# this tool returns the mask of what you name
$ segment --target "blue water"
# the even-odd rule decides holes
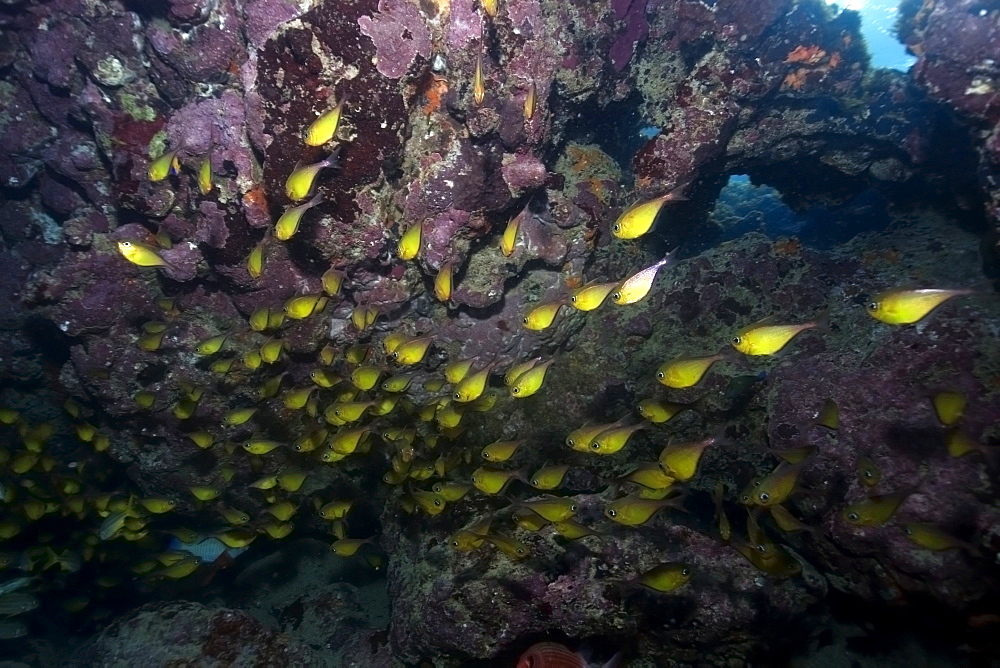
[[[899,4],[898,0],[847,0],[843,2],[830,2],[830,4],[842,9],[857,10],[861,16],[861,31],[871,55],[873,67],[895,69],[905,72],[916,61],[915,57],[907,53],[904,45],[900,43],[895,34],[895,24]]]

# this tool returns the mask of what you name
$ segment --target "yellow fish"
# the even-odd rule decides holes
[[[510,393],[512,397],[519,398],[526,398],[536,393],[541,387],[544,381],[548,369],[555,360],[554,359],[541,363],[537,364],[518,376],[514,381],[510,388]]]
[[[485,95],[485,84],[482,63],[482,53],[480,52],[477,56],[473,82],[473,92],[475,101],[477,105],[482,105]]]
[[[692,569],[688,564],[677,562],[671,562],[658,565],[644,572],[635,578],[635,582],[645,587],[661,593],[671,592],[681,587],[690,580]]]
[[[656,463],[645,462],[639,464],[632,470],[621,477],[621,480],[634,483],[652,490],[666,490],[675,485],[675,479],[663,472],[662,468]]]
[[[669,445],[664,448],[659,457],[659,462],[665,473],[681,481],[686,481],[694,477],[705,449],[721,440],[721,436],[712,436],[700,441],[674,445]]]
[[[339,402],[332,404],[326,409],[325,414],[327,421],[334,422],[330,417],[330,415],[346,423],[354,422],[360,419],[366,410],[374,406],[374,402],[368,401],[366,402]]]
[[[946,301],[958,296],[974,294],[978,291],[972,288],[958,289],[915,289],[900,288],[879,293],[867,305],[867,311],[873,318],[889,324],[900,325],[913,324],[924,318],[933,310]]]
[[[534,473],[529,480],[530,484],[537,489],[544,490],[554,490],[560,486],[571,466],[564,464],[543,467]]]
[[[807,525],[790,513],[787,509],[780,505],[775,505],[768,508],[772,518],[779,529],[786,533],[794,533],[802,531],[807,531],[813,533],[817,531],[816,529]]]
[[[627,416],[613,423],[608,423],[592,425],[586,425],[575,430],[568,435],[565,442],[568,447],[578,452],[589,452],[591,443],[597,435],[613,427],[622,425],[627,419]]]
[[[450,543],[453,548],[461,552],[469,552],[481,546],[484,541],[483,536],[488,533],[492,522],[492,518],[488,517],[464,529],[460,530],[451,536]]]
[[[530,120],[533,116],[535,111],[537,95],[536,85],[534,80],[532,80],[525,97],[523,112],[525,121]]]
[[[264,455],[280,447],[285,444],[280,442],[266,439],[253,438],[250,440],[246,441],[243,445],[244,450],[254,455]]]
[[[514,523],[520,528],[527,531],[537,532],[549,524],[549,522],[536,513],[525,508],[518,508],[513,511],[511,517]]]
[[[392,352],[392,357],[398,364],[405,365],[414,365],[422,361],[431,346],[433,339],[429,336],[423,336],[410,339],[400,344],[396,350]]]
[[[498,9],[498,4],[499,0],[482,0],[482,6],[484,11],[489,17],[494,18],[496,17]]]
[[[431,516],[435,516],[444,511],[447,505],[445,499],[436,493],[419,490],[412,490],[411,495],[416,502],[419,508]]]
[[[521,502],[520,507],[529,509],[549,522],[564,521],[573,517],[578,509],[576,502],[571,498],[548,495],[541,498],[543,499]]]
[[[778,325],[770,324],[772,317],[747,326],[740,330],[731,340],[732,346],[741,353],[752,356],[772,355],[780,351],[794,338],[802,332],[811,329],[824,327],[822,317],[804,323],[785,325]]]
[[[298,201],[306,198],[313,189],[314,182],[319,172],[326,167],[338,167],[339,146],[327,158],[316,163],[305,165],[298,164],[286,180],[285,191],[289,200]]]
[[[412,260],[418,256],[420,250],[422,233],[422,222],[418,222],[410,225],[402,235],[398,244],[397,255],[401,260],[406,261]]]
[[[569,540],[576,540],[588,536],[596,536],[601,534],[582,524],[571,519],[562,521],[553,522],[552,526],[559,535]]]
[[[503,462],[509,460],[524,443],[524,440],[515,440],[513,441],[497,441],[486,446],[482,449],[481,454],[482,458],[492,462]]]
[[[253,311],[249,319],[249,324],[251,331],[259,332],[263,332],[267,327],[269,316],[269,308],[265,306],[261,306]]]
[[[204,356],[213,355],[220,351],[228,338],[228,334],[221,334],[202,340],[196,345],[195,352],[200,355]]]
[[[570,298],[570,305],[580,311],[591,311],[601,306],[608,296],[619,284],[617,283],[602,283],[592,282],[572,291]]]
[[[384,392],[395,393],[406,392],[412,381],[412,376],[407,374],[397,374],[386,379],[380,386]]]
[[[1000,450],[995,446],[988,446],[978,442],[959,428],[957,427],[948,430],[945,439],[948,452],[950,457],[956,458],[964,456],[972,452],[977,451],[990,458]]]
[[[537,363],[541,361],[541,357],[537,357],[514,365],[509,368],[504,377],[504,383],[509,387],[522,375],[527,371],[534,367]]]
[[[753,497],[753,502],[757,505],[767,507],[783,503],[795,489],[797,482],[805,463],[791,464],[782,461],[774,471],[764,478],[756,488]]]
[[[336,541],[331,545],[331,549],[337,556],[344,557],[349,557],[353,556],[364,546],[371,543],[373,539],[361,539],[345,538]]]
[[[881,473],[876,464],[868,456],[861,456],[858,462],[858,469],[859,479],[862,484],[867,487],[874,487],[881,481]]]
[[[605,515],[616,522],[628,526],[639,526],[651,520],[656,513],[666,507],[682,508],[683,497],[677,497],[662,500],[644,499],[631,495],[612,501],[605,510]]]
[[[317,388],[316,386],[308,386],[306,387],[292,389],[286,392],[282,398],[283,405],[290,410],[302,410],[307,404],[312,394]]]
[[[321,282],[323,289],[327,296],[331,297],[335,296],[339,293],[346,275],[346,272],[330,267],[321,277]]]
[[[211,149],[204,157],[199,169],[198,178],[199,191],[204,196],[210,194],[214,186],[213,181],[212,158]]]
[[[453,287],[453,263],[449,261],[443,264],[440,269],[435,278],[434,285],[434,290],[436,298],[443,303],[447,303],[450,299]]]
[[[445,501],[452,502],[462,499],[472,488],[471,484],[462,483],[455,481],[445,481],[436,483],[432,487],[433,492],[440,495]]]
[[[665,423],[669,421],[686,410],[693,409],[691,404],[678,403],[662,400],[650,399],[646,399],[639,402],[637,409],[640,415],[650,422],[658,424]]]
[[[472,474],[471,480],[473,485],[479,490],[485,494],[494,495],[501,493],[513,479],[521,477],[521,471],[510,471],[495,469],[487,467],[478,467]]]
[[[613,302],[620,305],[637,303],[646,297],[660,268],[671,262],[676,251],[672,251],[666,255],[658,262],[638,272],[626,279],[620,284],[612,295]]]
[[[281,241],[286,241],[294,236],[298,229],[305,213],[322,202],[323,198],[321,194],[316,194],[314,197],[304,204],[289,207],[284,211],[275,224],[274,233],[275,238]]]
[[[517,215],[509,221],[501,237],[500,244],[500,248],[502,253],[505,257],[509,257],[514,251],[517,241],[521,219],[522,214]]]
[[[328,298],[322,293],[308,295],[303,295],[291,298],[285,303],[284,308],[285,315],[291,319],[304,319],[316,313],[321,313],[328,303]]]
[[[614,426],[596,435],[591,442],[589,448],[591,453],[603,455],[610,455],[620,451],[625,446],[632,434],[639,430],[648,428],[648,423],[644,421],[630,426]]]
[[[177,503],[172,500],[164,498],[146,498],[144,499],[139,499],[139,503],[149,512],[155,514],[162,514],[170,511],[174,509]]]
[[[637,238],[649,232],[662,208],[667,202],[684,199],[680,192],[686,184],[662,196],[646,201],[634,203],[623,212],[612,226],[612,234],[616,237],[622,239],[632,239]]]
[[[715,508],[715,512],[720,536],[723,542],[728,542],[732,534],[732,527],[723,504],[725,489],[723,482],[718,481],[712,491],[712,497]],[[775,506],[775,508],[781,508],[781,506]]]
[[[915,490],[910,489],[866,498],[847,506],[842,512],[843,519],[857,526],[882,526],[892,518],[898,508]]]
[[[488,534],[483,536],[484,539],[492,544],[510,557],[518,560],[526,558],[530,555],[530,550],[527,545],[510,537],[500,534]]]
[[[475,359],[473,358],[467,358],[454,361],[447,364],[444,369],[444,374],[447,381],[455,386],[462,381],[471,369]]]
[[[489,376],[496,364],[496,360],[488,364],[482,369],[466,375],[456,387],[453,397],[456,402],[464,403],[471,402],[479,398],[484,392]]]
[[[935,551],[942,551],[959,548],[964,549],[977,556],[980,551],[974,545],[956,538],[934,525],[925,523],[913,522],[903,523],[903,530],[905,534],[912,542],[921,547]]]
[[[699,383],[713,365],[727,356],[723,352],[714,355],[695,357],[683,357],[672,360],[664,364],[658,369],[656,377],[659,382],[667,387],[681,389],[694,386]]]
[[[817,415],[814,424],[833,430],[838,430],[840,422],[839,407],[835,401],[831,399],[827,399]]]
[[[255,407],[250,407],[246,408],[242,408],[229,411],[223,415],[222,420],[223,424],[230,426],[237,426],[242,425],[251,419],[258,409]]]
[[[799,574],[802,569],[801,564],[790,555],[788,551],[771,541],[766,539],[756,545],[752,545],[742,541],[732,541],[733,547],[757,569],[769,575],[777,577],[790,577]]]
[[[311,123],[306,132],[305,144],[309,146],[320,146],[327,143],[334,137],[340,121],[343,108],[347,100],[346,94],[337,102],[335,107],[322,114]]]
[[[173,268],[173,265],[161,257],[156,249],[152,247],[133,240],[122,240],[117,242],[117,247],[122,256],[131,263],[141,267],[162,267]]]
[[[220,495],[221,491],[213,487],[207,486],[190,486],[189,490],[193,496],[195,496],[198,500],[206,502],[215,499]]]
[[[183,145],[181,145],[176,148],[163,154],[152,161],[149,166],[147,173],[148,177],[151,182],[158,182],[163,180],[169,175],[176,174],[180,169],[180,163],[177,156]]]
[[[954,425],[962,418],[966,404],[966,397],[962,393],[954,391],[944,391],[936,393],[932,398],[932,403],[937,417],[941,424],[949,427]]]
[[[557,315],[559,310],[566,302],[562,300],[544,303],[538,305],[523,317],[522,321],[525,328],[536,331],[545,329],[552,325]]]

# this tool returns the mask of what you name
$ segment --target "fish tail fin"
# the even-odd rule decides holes
[[[811,321],[811,328],[823,333],[831,333],[832,331],[830,325],[830,309],[826,308],[814,317]]]
[[[332,151],[327,158],[323,161],[326,167],[335,168],[339,168],[340,156],[342,145],[338,144]]]

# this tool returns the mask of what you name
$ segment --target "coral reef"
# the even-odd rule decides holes
[[[830,618],[834,595],[863,608],[918,606],[969,623],[948,629],[968,654],[995,652],[997,573],[987,569],[1000,546],[993,452],[1000,416],[997,299],[983,285],[911,327],[892,327],[863,313],[878,291],[913,283],[952,288],[981,284],[980,262],[997,268],[1000,209],[995,79],[996,12],[968,1],[903,3],[900,34],[920,60],[911,74],[870,70],[856,15],[815,0],[614,0],[605,3],[538,0],[477,0],[169,0],[162,2],[51,0],[0,5],[0,343],[0,566],[42,576],[30,586],[56,613],[30,622],[39,633],[65,623],[88,633],[118,618],[83,649],[76,663],[323,665],[387,665],[507,661],[539,639],[590,640],[646,661],[724,664],[800,650]],[[671,506],[642,526],[626,527],[605,512],[625,494],[667,494],[623,479],[638,463],[654,464],[664,446],[718,436]],[[800,238],[772,238],[709,211],[734,173],[775,188],[791,214],[841,208]],[[516,514],[541,493],[526,481],[545,464],[571,465],[558,494],[591,535],[573,540]],[[777,469],[781,454],[811,448],[785,508],[808,529],[788,534],[765,506],[749,512],[742,491]],[[613,456],[572,451],[565,438],[583,425],[641,422],[644,398],[692,409],[642,428]],[[571,293],[592,281],[616,285],[680,246],[640,303],[585,312],[569,306]],[[804,332],[777,356],[747,358],[731,350],[735,332],[765,317],[803,324],[827,311],[828,325]],[[664,389],[654,371],[669,358],[726,352],[697,387]],[[670,194],[652,232],[636,243],[616,238],[611,226],[627,205]],[[499,470],[512,478],[501,494],[482,493],[476,472],[484,445],[514,438],[526,441]],[[897,491],[907,493],[891,521],[861,527],[844,518],[847,505]],[[548,371],[537,394],[517,399],[495,377],[530,359]],[[691,574],[674,592],[653,592],[635,579],[658,564],[677,562]],[[944,530],[960,547],[937,551],[916,543],[903,527],[915,522]],[[945,389],[969,399],[961,418],[943,426],[929,399]],[[870,196],[883,204],[884,230],[842,225]],[[487,377],[482,397],[459,402],[458,360]],[[202,562],[189,546],[208,536],[250,553]],[[814,423],[828,399],[840,408],[837,429]],[[551,326],[525,328],[530,312],[555,307]],[[433,485],[477,486],[447,503]],[[881,479],[871,486],[857,473],[870,459]],[[211,605],[155,599],[216,596]],[[456,531],[481,523],[456,550]],[[274,226],[299,211],[289,234]]]

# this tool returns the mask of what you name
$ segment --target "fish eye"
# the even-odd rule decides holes
[[[573,512],[575,512],[578,508],[579,507],[575,504],[573,504],[570,506],[570,510]]]
[[[435,499],[433,502],[435,506],[439,507],[441,506],[441,502],[440,499]]]
[[[520,390],[519,388],[515,386],[511,390],[512,394],[519,394]]]
[[[577,302],[578,297],[575,295],[574,294],[571,298],[571,300],[573,303]]]
[[[764,492],[763,492],[758,495],[759,500],[763,502],[768,502],[770,498],[768,493]]]
[[[852,521],[856,521],[859,520],[859,516],[857,512],[853,512],[848,515],[848,519]]]
[[[460,400],[462,395],[458,392],[457,392],[453,395],[456,400]]]
[[[322,455],[322,459],[325,461],[329,461],[331,457],[330,453],[325,453]]]
[[[488,460],[490,458],[490,454],[487,452],[482,453],[482,455],[483,458]]]
[[[742,338],[739,336],[734,336],[731,341],[732,341],[732,344],[737,345],[738,345],[742,342]]]
[[[453,540],[451,543],[453,547],[459,547],[459,543],[457,540]]]
[[[741,501],[745,503],[749,501],[750,499],[749,495],[744,494],[744,495],[741,496]]]
[[[397,359],[399,358],[399,354],[398,351],[394,351],[392,354],[393,359]]]
[[[124,241],[120,242],[123,247],[127,248],[131,248],[132,245],[131,242],[127,241]]]
[[[876,302],[872,301],[867,304],[867,309],[871,311],[877,311],[879,306],[878,302]]]
[[[766,548],[765,545],[761,544],[758,544],[757,546],[757,550],[760,552],[766,552]]]
[[[522,320],[524,324],[528,324],[529,321],[527,316],[526,316],[522,318]]]
[[[442,489],[443,488],[441,484],[440,483],[436,483],[436,484],[432,486],[432,491],[439,493]]]
[[[617,513],[615,509],[609,509],[608,508],[607,513],[610,517],[614,517],[618,514]]]
[[[591,444],[591,448],[595,450],[599,450],[601,447],[600,443],[595,441]]]
[[[524,552],[523,548],[518,548],[517,551],[518,554],[524,554]]]
[[[537,479],[532,479],[530,482],[531,485],[536,487],[538,486],[538,482]]]
[[[869,470],[864,470],[863,475],[867,478],[873,478],[874,476],[873,472]]]
[[[913,533],[910,527],[904,527],[904,533],[906,533],[906,535],[911,536],[913,535]]]
[[[621,293],[620,292],[616,292],[612,295],[612,299],[615,301],[620,301],[621,297]]]
[[[657,378],[662,380],[665,376],[666,375],[662,372],[657,372],[656,376]]]
[[[613,231],[617,232],[620,231],[621,227],[620,224],[615,224],[613,227]]]
[[[690,573],[690,569],[686,567],[681,570],[681,574],[685,576],[689,575]]]
[[[566,441],[567,445],[572,448],[573,447],[575,446],[575,443],[573,439],[567,438]]]

